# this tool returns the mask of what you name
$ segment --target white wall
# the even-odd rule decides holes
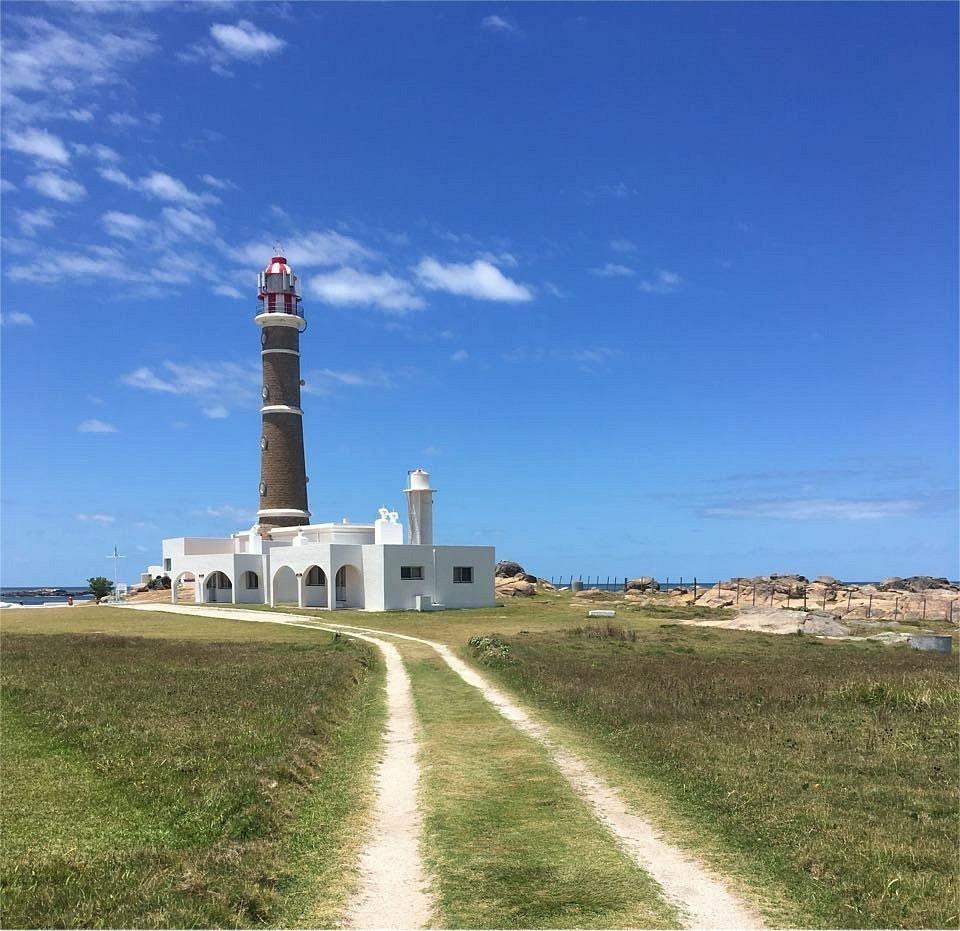
[[[494,547],[476,546],[437,546],[436,551],[437,581],[437,601],[449,608],[484,607],[491,606],[495,603],[494,584],[495,552]],[[453,583],[453,570],[454,566],[471,566],[473,570],[473,583]]]

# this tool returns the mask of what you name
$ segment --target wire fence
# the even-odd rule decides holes
[[[944,621],[951,624],[960,624],[960,595],[955,591],[947,589],[940,595],[893,591],[863,591],[863,585],[792,584],[778,587],[775,582],[752,584],[742,581],[717,582],[682,576],[672,580],[657,581],[658,591],[686,590],[690,593],[695,601],[706,592],[716,587],[717,602],[726,602],[735,607],[768,607],[819,610],[866,620],[919,621]],[[637,577],[577,575],[571,574],[548,578],[556,588],[573,587],[611,592],[626,591],[628,582]]]

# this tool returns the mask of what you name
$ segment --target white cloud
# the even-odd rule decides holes
[[[261,372],[258,364],[253,362],[245,363],[207,361],[198,363],[178,363],[167,360],[157,370],[146,366],[138,368],[122,377],[122,382],[131,387],[156,393],[196,398],[204,405],[208,417],[226,416],[220,413],[220,408],[227,412],[235,407],[251,407],[260,403]]]
[[[43,207],[32,210],[17,210],[17,223],[22,233],[26,236],[33,236],[37,230],[51,227],[54,223],[55,213],[48,208]]]
[[[621,264],[607,262],[604,266],[590,270],[592,274],[602,277],[630,277],[636,274],[635,270]]]
[[[332,230],[310,232],[293,236],[283,243],[283,253],[295,269],[339,265],[375,257],[375,253],[365,247],[356,240]],[[227,247],[228,254],[237,261],[263,268],[274,253],[274,246],[269,238],[250,242],[238,247]]]
[[[639,290],[648,293],[665,294],[674,292],[683,283],[683,279],[677,273],[666,270],[660,270],[654,279],[642,281],[639,286]]]
[[[86,196],[86,189],[81,183],[51,172],[43,172],[34,175],[27,176],[26,184],[42,195],[61,202],[67,203],[79,201]]]
[[[77,520],[85,522],[94,522],[104,524],[111,524],[115,522],[115,517],[108,515],[99,513],[89,514],[79,513],[75,515]]]
[[[220,190],[224,190],[236,188],[236,185],[232,182],[226,179],[221,179],[209,174],[204,174],[200,176],[200,180],[207,185]]]
[[[229,410],[223,405],[214,405],[209,407],[203,408],[203,414],[210,419],[221,419],[229,417]]]
[[[152,223],[136,215],[118,211],[108,211],[101,216],[101,223],[108,234],[114,237],[133,241],[154,227]]]
[[[479,259],[470,264],[443,264],[431,257],[426,257],[416,267],[415,272],[422,285],[431,290],[438,290],[484,300],[519,302],[532,300],[533,295],[530,288],[507,277],[494,265],[489,262]]]
[[[119,169],[107,167],[99,170],[100,175],[106,180],[132,190],[138,190],[152,197],[167,202],[196,207],[202,204],[219,202],[219,198],[209,193],[198,194],[193,192],[181,181],[166,173],[157,171],[135,180]]]
[[[244,296],[242,292],[237,288],[231,285],[222,284],[216,286],[212,289],[214,294],[234,299],[242,299]]]
[[[161,211],[163,218],[167,225],[168,229],[177,234],[190,238],[202,238],[212,236],[216,228],[214,221],[210,218],[184,207],[175,208],[167,207]]]
[[[450,360],[458,363],[466,361],[469,357],[469,353],[465,349],[460,349],[451,354]]]
[[[516,26],[508,20],[498,15],[489,15],[481,20],[481,24],[482,28],[492,31],[501,32],[512,32],[516,31]]]
[[[78,424],[77,428],[78,432],[104,434],[118,432],[116,426],[98,419],[87,419]]]
[[[2,65],[4,89],[4,114],[7,124],[25,125],[40,119],[60,118],[84,122],[92,120],[92,105],[77,98],[83,95],[102,94],[103,87],[123,80],[123,69],[152,54],[158,47],[155,35],[147,30],[112,27],[101,22],[94,24],[77,17],[71,18],[67,28],[61,28],[36,13],[42,8],[35,8],[34,15],[7,15],[4,21],[5,33],[2,48]]]
[[[921,501],[906,499],[855,500],[847,499],[788,499],[784,500],[749,502],[736,502],[726,506],[705,508],[704,514],[709,517],[732,518],[764,518],[780,520],[874,520],[907,515],[919,509]]]
[[[378,387],[382,388],[391,387],[393,382],[389,374],[381,369],[373,369],[365,371],[339,370],[324,368],[317,370],[312,370],[306,373],[303,393],[317,395],[329,395],[337,388],[359,388]],[[409,374],[408,371],[400,374]]]
[[[121,161],[121,156],[111,147],[98,143],[92,145],[88,145],[81,143],[73,143],[72,147],[77,154],[83,156],[89,155],[104,163],[115,163]]]
[[[345,266],[331,273],[314,277],[310,282],[310,292],[326,303],[339,306],[356,305],[372,305],[388,311],[402,312],[424,307],[425,303],[409,282],[386,273],[369,274]]]
[[[610,247],[613,251],[621,253],[631,253],[637,251],[637,246],[630,240],[619,238],[621,239],[614,239],[610,241]]]
[[[216,23],[210,27],[210,34],[221,50],[231,57],[247,60],[254,60],[267,57],[280,51],[286,44],[284,40],[275,35],[258,29],[248,20],[241,20],[233,25]]]
[[[17,186],[15,184],[4,178],[0,180],[0,192],[7,193],[12,192],[17,190]]]
[[[141,125],[141,120],[137,117],[129,113],[123,112],[117,112],[109,115],[108,119],[111,124],[119,128],[129,128]]]
[[[22,130],[8,132],[5,138],[5,146],[14,151],[62,166],[69,164],[70,160],[70,154],[61,139],[45,130],[31,127]]]
[[[238,521],[252,520],[257,516],[252,510],[235,506],[228,504],[217,507],[207,507],[200,513],[207,516],[219,518],[227,518]]]
[[[34,320],[30,314],[22,312],[5,312],[0,315],[0,325],[5,326],[34,326]]]

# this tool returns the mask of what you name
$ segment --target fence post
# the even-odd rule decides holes
[[[693,585],[694,601],[694,603],[697,599],[697,579],[698,578],[694,577]]]
[[[740,581],[738,578],[736,588],[736,602],[739,606],[740,598]]]
[[[826,592],[826,587],[824,587],[822,599],[822,603],[821,607],[825,612]]]
[[[790,587],[788,582],[786,593],[786,607],[789,608],[790,596]]]
[[[894,615],[893,620],[896,621],[898,614],[899,599],[898,595],[895,599],[895,604]]]
[[[803,610],[807,610],[807,587],[805,584],[803,587]]]
[[[752,600],[752,606],[756,607],[756,593],[757,585],[755,579],[753,583]]]
[[[926,610],[926,596],[922,596],[922,620],[925,620]]]
[[[870,618],[872,613],[872,607],[873,593],[870,593],[868,599],[867,615],[866,613],[867,618]]]
[[[848,594],[847,611],[849,613],[851,606],[852,590],[848,590]]]

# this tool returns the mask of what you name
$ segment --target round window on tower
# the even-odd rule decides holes
[[[260,445],[262,450],[266,450],[268,447],[268,442],[266,437],[264,436],[265,437],[261,437]]]
[[[264,385],[262,389],[262,397],[265,402],[269,398],[269,393],[268,386]]]
[[[267,486],[265,482],[261,482],[259,487],[259,491],[261,496],[265,496],[267,492]]]
[[[264,329],[261,334],[261,342],[262,346],[266,347],[268,340],[268,332]]]

